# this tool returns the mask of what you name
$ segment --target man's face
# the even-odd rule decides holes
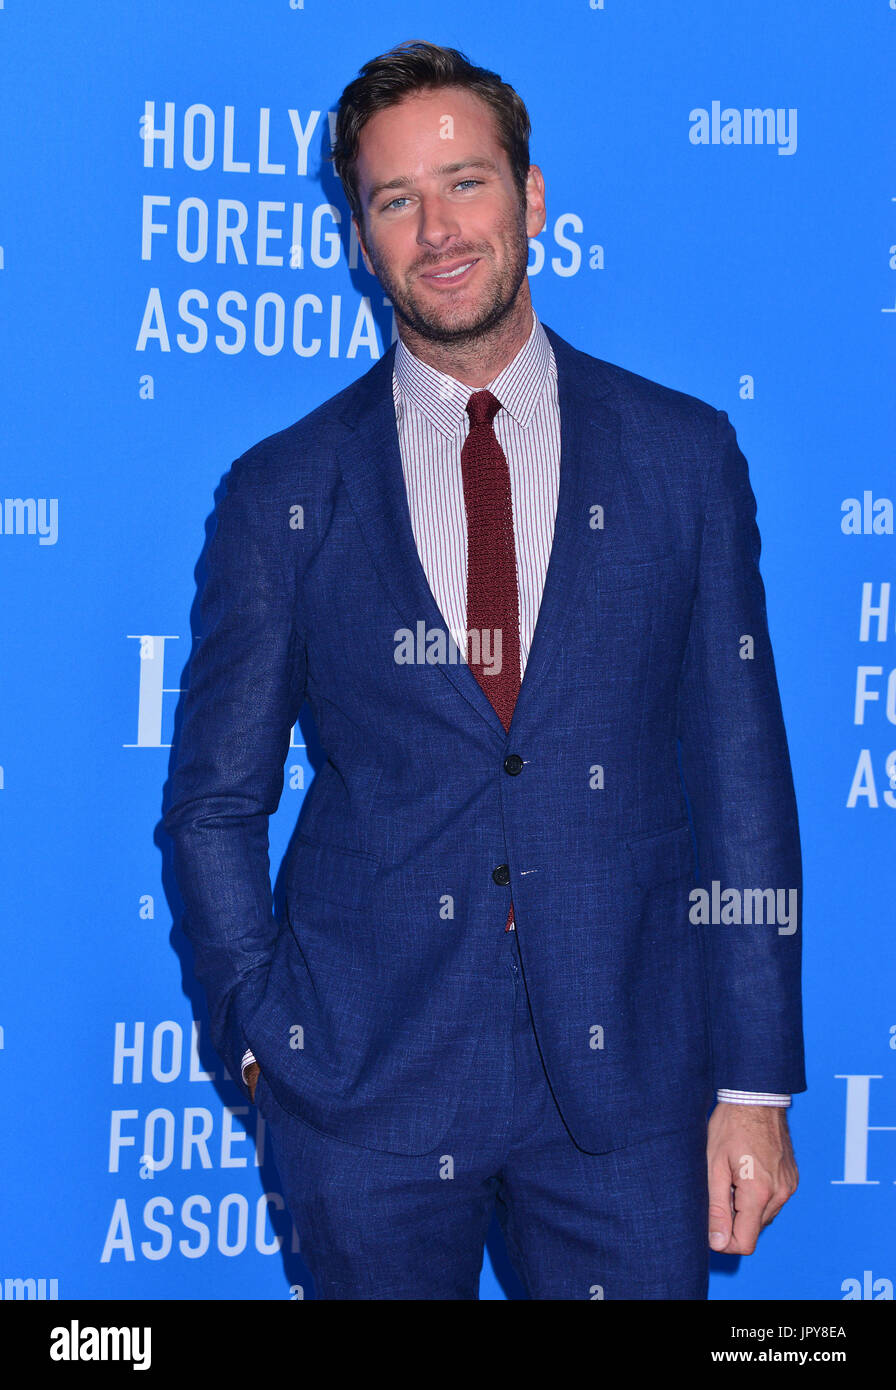
[[[423,338],[442,343],[457,343],[478,337],[501,321],[523,293],[527,294],[528,237],[537,235],[544,225],[543,179],[535,165],[528,172],[526,208],[522,208],[506,154],[498,142],[492,110],[476,95],[453,87],[414,95],[373,116],[362,129],[356,168],[365,226],[357,229],[366,267],[380,280],[400,319]]]

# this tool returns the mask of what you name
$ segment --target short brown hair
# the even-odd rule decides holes
[[[357,160],[361,130],[372,116],[417,92],[453,86],[472,92],[488,104],[495,117],[498,140],[506,154],[523,207],[528,172],[531,125],[526,106],[515,90],[492,71],[473,65],[462,51],[412,39],[363,64],[357,77],[345,87],[338,104],[335,141],[330,157],[342,184],[352,213],[363,230],[364,220],[357,183]]]

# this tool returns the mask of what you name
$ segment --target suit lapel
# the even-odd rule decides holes
[[[352,427],[352,436],[336,450],[346,487],[378,573],[395,606],[399,620],[396,624],[416,633],[418,621],[447,633],[449,627],[435,600],[419,556],[413,532],[402,465],[392,390],[394,344],[379,362],[359,383],[354,408],[342,417]],[[505,733],[497,714],[467,664],[441,664],[439,668],[474,709],[503,740]]]
[[[510,733],[527,709],[539,682],[551,668],[562,642],[564,630],[589,568],[595,565],[595,539],[590,523],[594,505],[602,506],[607,516],[612,516],[612,503],[622,468],[619,416],[606,399],[612,388],[595,361],[576,350],[552,330],[544,326],[556,357],[561,434],[560,478],[553,540],[540,606]]]
[[[551,665],[588,564],[594,564],[594,543],[589,521],[593,504],[608,505],[620,468],[618,416],[600,399],[610,391],[609,383],[595,372],[595,361],[580,354],[550,329],[546,328],[557,362],[561,431],[560,478],[554,536],[540,608],[510,734],[540,681]],[[379,577],[400,615],[398,624],[415,632],[418,621],[447,632],[448,627],[432,593],[417,550],[407,500],[392,393],[394,347],[358,382],[342,417],[352,434],[336,448],[344,481]],[[444,663],[438,668],[503,743],[509,736],[468,665]]]

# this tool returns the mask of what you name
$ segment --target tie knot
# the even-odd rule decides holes
[[[472,394],[467,402],[466,409],[470,419],[471,427],[481,425],[490,426],[496,415],[501,408],[501,404],[489,390],[483,389]]]

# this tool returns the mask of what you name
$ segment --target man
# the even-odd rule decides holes
[[[334,155],[367,264],[393,301],[400,340],[359,382],[236,460],[218,516],[166,822],[217,1049],[265,1115],[287,1198],[319,1297],[476,1299],[484,1236],[496,1203],[512,1260],[532,1298],[706,1298],[709,1249],[745,1254],[797,1185],[785,1114],[791,1092],[805,1089],[800,1008],[800,858],[797,816],[758,563],[759,539],[746,464],[725,413],[575,350],[534,316],[527,277],[528,240],[545,226],[544,178],[528,157],[529,117],[514,90],[452,50],[414,41],[371,61],[341,96]],[[307,698],[328,757],[309,790],[287,857],[284,921],[272,915],[266,821],[279,802],[290,732]]]

